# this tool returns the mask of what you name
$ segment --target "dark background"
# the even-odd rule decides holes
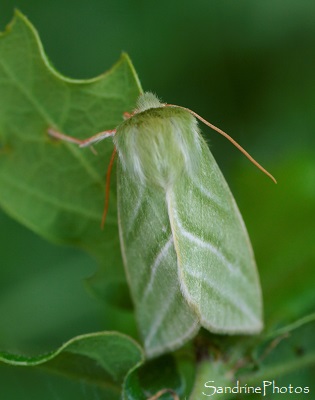
[[[230,143],[204,127],[213,153],[226,176],[243,214],[252,239],[267,301],[266,313],[271,319],[273,310],[269,298],[281,294],[282,310],[297,308],[296,314],[311,311],[315,304],[309,291],[303,286],[306,280],[314,288],[314,276],[309,272],[314,265],[315,255],[314,246],[315,230],[313,218],[315,207],[314,139],[315,135],[315,2],[307,0],[194,0],[169,1],[119,0],[60,1],[26,0],[7,1],[0,0],[0,27],[2,31],[12,18],[14,7],[19,8],[37,28],[48,56],[57,69],[66,76],[79,79],[94,77],[112,66],[124,50],[129,54],[135,66],[144,89],[154,91],[163,101],[189,107],[229,133],[239,142],[279,180],[276,186],[252,166]],[[98,302],[85,291],[82,278],[90,276],[96,268],[94,261],[80,251],[51,245],[0,213],[0,241],[1,245],[0,266],[0,349],[35,353],[55,347],[75,335],[107,328],[106,318]],[[290,291],[300,291],[299,301],[286,297]],[[278,282],[286,282],[287,286],[279,286]]]

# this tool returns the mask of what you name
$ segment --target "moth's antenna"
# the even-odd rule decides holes
[[[110,184],[111,173],[115,158],[117,152],[116,147],[115,147],[112,153],[108,167],[106,175],[105,197],[104,211],[103,212],[101,224],[101,228],[103,229],[105,224],[107,214],[109,205]]]
[[[264,173],[276,183],[277,183],[276,179],[250,155],[246,150],[242,147],[230,136],[222,130],[209,122],[193,111],[185,107],[172,105],[170,104],[166,104],[166,106],[171,106],[180,108],[185,110],[197,118],[206,125],[220,134],[226,138],[237,148],[259,169]]]

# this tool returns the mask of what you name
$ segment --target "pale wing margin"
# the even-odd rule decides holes
[[[193,177],[183,172],[182,179],[175,183],[167,192],[167,198],[168,210],[178,262],[178,272],[182,292],[187,301],[196,311],[200,318],[202,326],[213,332],[222,333],[252,333],[259,332],[262,328],[262,299],[259,279],[252,249],[244,223],[233,197],[224,178],[206,144],[202,142],[201,162]]]
[[[164,193],[134,181],[130,175],[122,167],[119,161],[117,170],[118,188],[118,218],[121,247],[126,274],[135,307],[136,319],[148,358],[176,349],[195,336],[200,327],[199,319],[183,297],[178,280],[177,258],[175,253],[172,233],[170,227]]]

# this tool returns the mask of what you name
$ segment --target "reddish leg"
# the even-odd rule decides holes
[[[98,142],[108,137],[115,136],[116,130],[110,130],[98,133],[89,138],[82,140],[76,138],[59,132],[52,128],[48,128],[48,134],[53,137],[57,139],[77,144],[81,147],[86,147]],[[110,182],[111,172],[113,165],[116,153],[116,148],[114,148],[109,164],[106,175],[105,199],[105,203],[104,208],[101,225],[102,229],[103,229],[108,211],[110,190]]]
[[[114,136],[116,132],[116,130],[111,130],[100,132],[86,139],[81,140],[71,136],[66,135],[57,131],[52,128],[48,128],[48,134],[53,137],[57,139],[77,144],[81,147],[86,147],[98,142],[108,137]]]

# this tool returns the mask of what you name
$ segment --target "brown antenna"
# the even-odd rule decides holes
[[[171,104],[166,104],[166,106],[178,107],[187,111],[191,114],[197,118],[206,125],[220,134],[226,138],[237,148],[259,169],[264,173],[271,179],[276,183],[277,183],[276,179],[250,155],[245,149],[241,146],[230,136],[222,130],[209,122],[193,111],[185,107],[173,105]]]

